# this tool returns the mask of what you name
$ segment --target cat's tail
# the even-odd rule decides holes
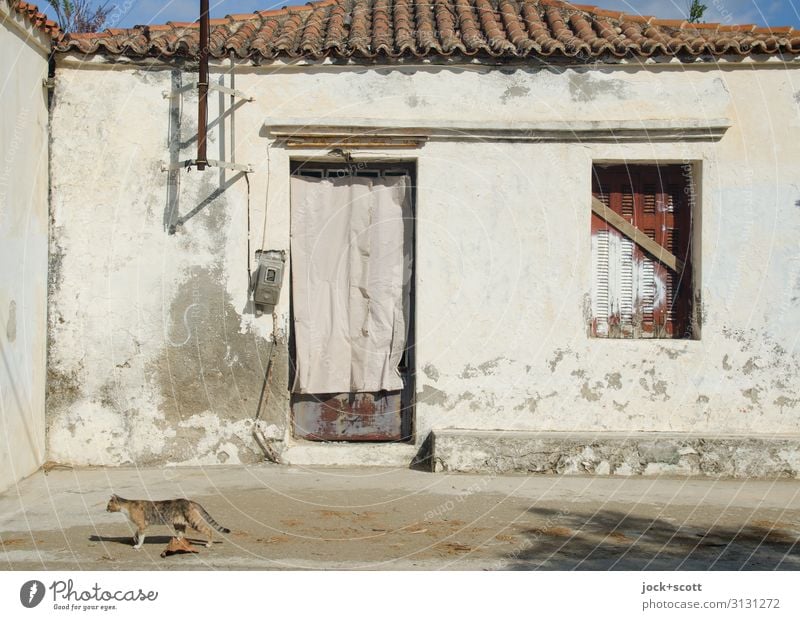
[[[214,520],[208,512],[199,504],[195,503],[195,505],[201,515],[206,522],[220,532],[226,534],[230,533],[231,530],[222,526]]]

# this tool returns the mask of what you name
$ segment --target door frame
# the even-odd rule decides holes
[[[408,337],[401,366],[405,367],[406,371],[404,375],[407,379],[401,394],[401,438],[392,440],[376,440],[342,439],[334,441],[343,445],[404,443],[415,444],[416,382],[416,315],[417,209],[417,159],[374,159],[354,161],[350,159],[344,162],[328,159],[290,159],[289,176],[301,173],[307,176],[318,174],[322,177],[331,177],[333,172],[337,178],[349,176],[378,176],[386,173],[407,174],[411,180],[411,209],[412,213],[411,240],[412,253],[409,304]],[[295,399],[292,389],[295,377],[295,360],[296,352],[294,322],[291,250],[290,246],[289,277],[289,362],[288,366],[289,416],[290,433],[293,441],[315,441],[296,434],[294,407]],[[291,223],[291,196],[289,204]]]

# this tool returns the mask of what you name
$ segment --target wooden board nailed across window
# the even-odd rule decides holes
[[[691,168],[678,165],[622,165],[606,166],[594,165],[592,191],[595,201],[592,216],[592,319],[590,330],[592,336],[611,338],[691,338],[692,269],[691,264]]]

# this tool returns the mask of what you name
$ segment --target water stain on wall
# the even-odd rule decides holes
[[[204,415],[211,414],[220,421],[219,443],[232,441],[239,451],[241,461],[259,461],[261,456],[256,443],[229,436],[224,431],[224,426],[250,421],[254,418],[270,355],[271,343],[241,326],[241,318],[228,296],[220,266],[195,268],[190,277],[181,284],[171,304],[169,331],[182,332],[174,336],[148,370],[159,387],[162,397],[161,409],[167,426],[178,431],[168,452],[174,461],[188,460],[194,456],[191,452],[201,437],[206,444],[213,444],[212,429],[191,420],[202,420]],[[267,409],[261,413],[260,418],[281,428],[285,427],[288,409],[288,344],[281,342],[275,344],[271,380],[267,390],[269,397]],[[188,317],[189,333],[184,336],[183,317]]]
[[[619,80],[599,79],[588,73],[573,73],[569,78],[569,93],[573,101],[580,102],[588,102],[600,97],[608,96],[620,99],[626,99],[628,88],[626,84]]]
[[[417,402],[432,406],[444,405],[447,401],[448,397],[446,393],[428,384],[424,384],[421,392],[418,392],[416,397]]]
[[[602,392],[598,390],[600,390],[603,386],[599,382],[594,384],[593,390],[588,381],[586,381],[582,384],[581,391],[581,395],[585,400],[590,401],[598,401],[602,396]]]
[[[11,300],[9,306],[7,323],[6,330],[6,336],[9,343],[13,343],[16,339],[17,328],[16,319],[16,304],[15,300]]]
[[[616,372],[605,375],[608,387],[612,389],[618,390],[622,389],[621,374],[622,373]]]
[[[438,381],[440,376],[438,369],[432,364],[429,363],[424,366],[422,370],[425,375],[430,379],[434,381]]]
[[[512,85],[507,88],[501,96],[501,100],[504,105],[511,99],[519,98],[527,96],[530,92],[530,88],[524,86],[518,85]]]

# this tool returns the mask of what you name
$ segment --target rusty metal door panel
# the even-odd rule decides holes
[[[406,420],[408,416],[403,413],[403,391],[389,392],[315,395],[293,394],[292,401],[294,435],[304,439],[320,441],[397,441],[407,439],[410,433]]]

